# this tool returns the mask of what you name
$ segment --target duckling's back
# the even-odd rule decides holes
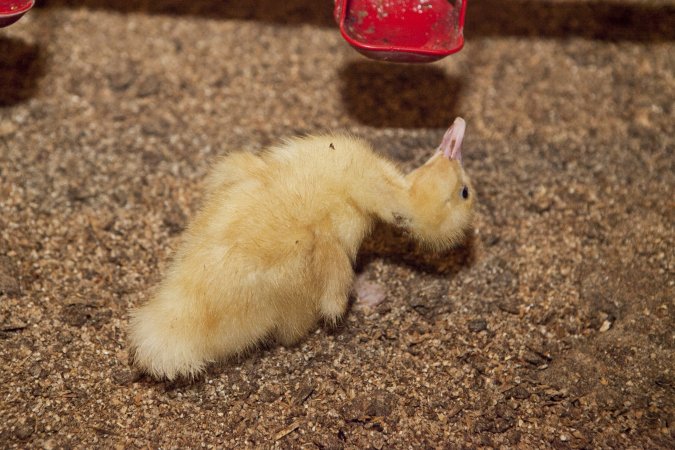
[[[211,191],[203,212],[193,225],[199,236],[206,229],[220,228],[223,237],[257,243],[274,251],[296,251],[297,247],[282,245],[308,236],[332,234],[354,254],[369,225],[378,203],[383,203],[381,181],[389,178],[400,184],[400,175],[393,165],[375,154],[367,143],[357,138],[343,135],[326,135],[291,140],[279,147],[271,148],[259,156],[235,154],[225,158],[218,164],[208,185]],[[218,174],[224,175],[217,181]]]

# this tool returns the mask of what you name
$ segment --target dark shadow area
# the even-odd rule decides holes
[[[25,43],[23,40],[0,36],[0,107],[9,106],[25,101],[34,95],[40,78],[44,75],[44,60],[38,46]]]
[[[666,41],[675,39],[675,5],[653,5],[629,4],[614,2],[578,2],[554,3],[550,1],[524,0],[481,0],[468,3],[465,31],[468,40],[484,36],[513,36],[563,38],[575,36],[590,39],[617,41],[621,40],[638,41]],[[288,0],[283,2],[274,0],[232,0],[228,1],[208,0],[45,0],[38,3],[38,7],[79,7],[110,10],[122,13],[139,13],[196,16],[215,19],[255,20],[264,22],[295,25],[304,23],[327,27],[337,27],[332,17],[333,0]]]
[[[402,230],[380,223],[363,243],[357,258],[355,270],[358,273],[374,259],[380,258],[389,263],[410,266],[416,270],[432,275],[452,275],[473,264],[476,258],[476,245],[474,234],[470,232],[465,241],[457,246],[443,252],[436,252],[417,243]]]
[[[454,117],[458,93],[462,85],[462,79],[450,77],[439,67],[430,65],[400,65],[359,60],[348,64],[339,71],[342,85],[342,101],[348,113],[357,120],[365,125],[376,127],[397,128],[447,128],[449,117]]]
[[[123,0],[45,0],[38,3],[42,8],[63,7],[113,10],[120,13],[138,13],[195,16],[213,19],[225,19],[250,20],[291,25],[310,24],[327,27],[335,24],[332,14],[333,10],[333,3],[329,0],[289,0],[283,1],[271,0]]]
[[[465,35],[469,43],[473,37],[496,36],[512,36],[556,38],[579,37],[589,39],[615,41],[666,41],[675,39],[675,5],[647,5],[612,2],[574,2],[558,3],[528,0],[513,1],[491,0],[481,0],[468,3],[465,27]]]

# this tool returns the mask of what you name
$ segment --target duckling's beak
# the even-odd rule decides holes
[[[457,117],[451,126],[444,135],[442,142],[437,150],[443,154],[447,158],[451,160],[457,160],[461,165],[462,159],[461,149],[466,127],[466,122],[461,117]]]

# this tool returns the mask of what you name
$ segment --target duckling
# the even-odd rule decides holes
[[[474,197],[470,182],[462,167],[461,146],[465,128],[465,121],[458,117],[446,133],[438,150],[425,164],[405,176],[392,162],[375,153],[366,141],[347,135],[327,135],[292,139],[259,155],[244,152],[231,154],[219,160],[206,180],[204,204],[184,234],[166,276],[147,303],[131,313],[130,338],[135,365],[157,378],[195,377],[212,361],[243,353],[268,337],[274,337],[285,346],[291,346],[308,334],[320,319],[334,325],[345,313],[354,275],[353,266],[360,244],[378,219],[405,229],[418,241],[437,251],[448,248],[460,240],[472,222]]]

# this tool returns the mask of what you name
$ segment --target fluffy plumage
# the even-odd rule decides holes
[[[446,135],[439,151],[425,164],[406,176],[391,162],[376,154],[366,142],[350,136],[326,135],[291,140],[258,156],[248,153],[235,153],[225,157],[216,164],[206,182],[206,198],[202,208],[188,227],[167,274],[148,303],[131,313],[130,338],[136,364],[155,377],[173,379],[178,376],[193,376],[202,371],[209,362],[242,352],[269,336],[275,336],[283,345],[292,345],[305,336],[321,318],[334,323],[345,313],[353,278],[352,265],[362,241],[377,218],[404,228],[419,240],[436,249],[446,248],[459,240],[471,222],[474,196],[468,179],[462,168],[460,149],[464,122],[458,119]]]

